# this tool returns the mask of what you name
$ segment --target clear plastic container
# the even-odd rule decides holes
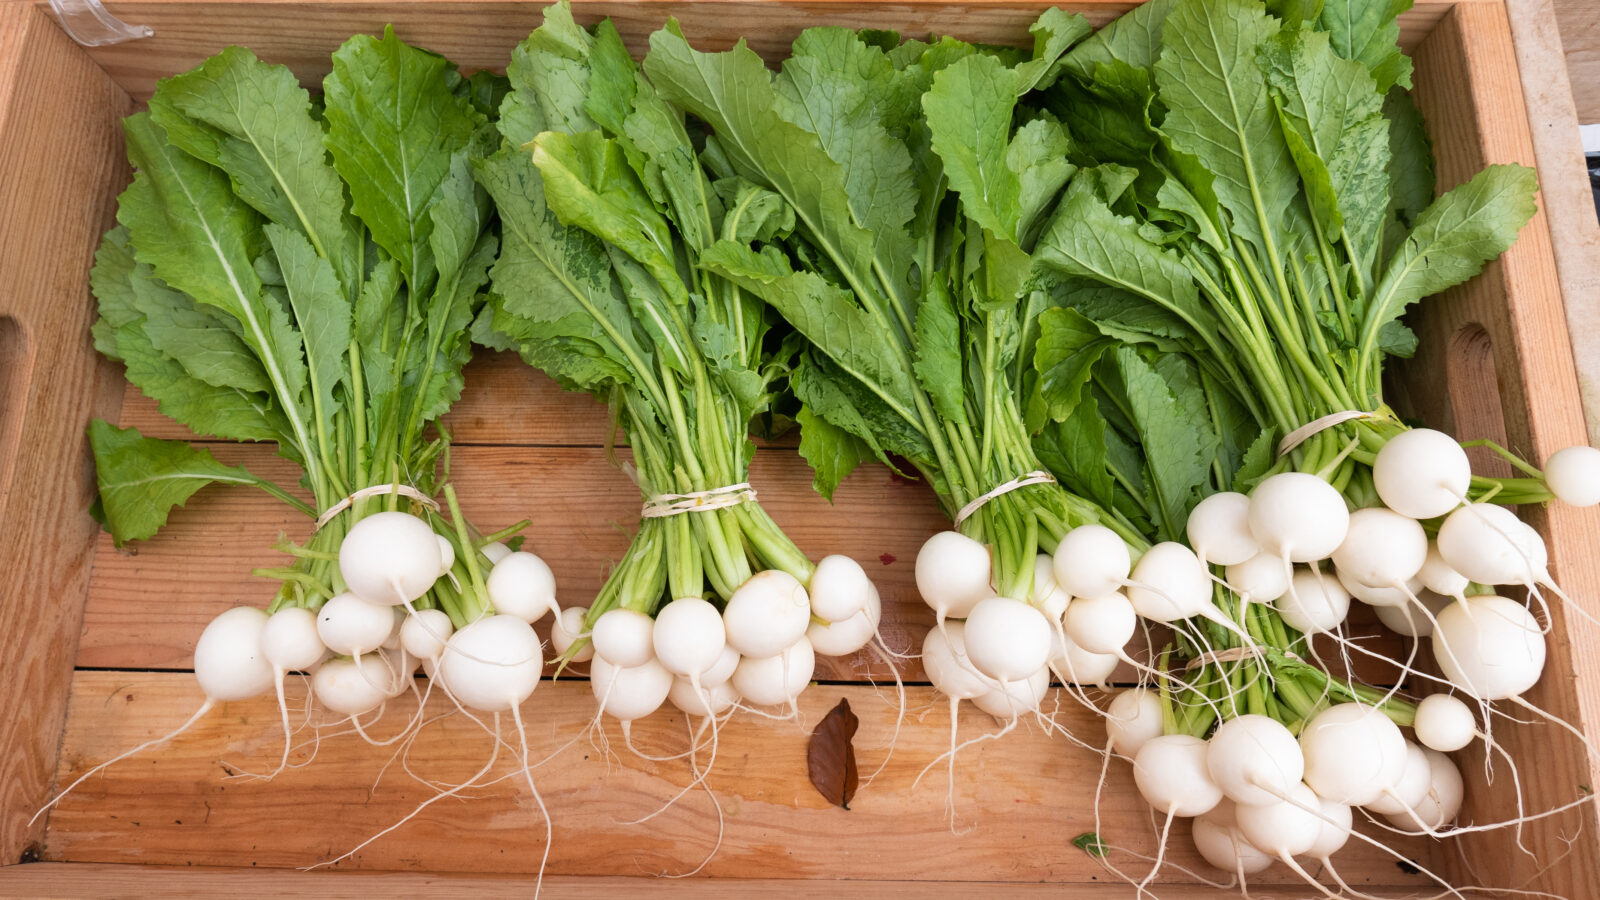
[[[153,30],[146,26],[136,26],[125,23],[105,9],[99,0],[49,0],[51,7],[65,32],[77,42],[86,46],[99,46],[120,43],[153,35]]]

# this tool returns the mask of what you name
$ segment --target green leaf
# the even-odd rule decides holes
[[[1360,346],[1363,365],[1380,351],[1382,329],[1398,318],[1411,303],[1463,282],[1479,273],[1486,263],[1506,250],[1537,209],[1534,200],[1537,184],[1534,170],[1518,165],[1492,165],[1436,200],[1419,215],[1412,231],[1388,265],[1376,287],[1362,327]]]
[[[1038,88],[1047,87],[1056,80],[1061,70],[1060,59],[1071,48],[1093,32],[1093,26],[1081,15],[1052,7],[1047,9],[1029,29],[1034,39],[1032,58],[1016,67],[1017,81],[1016,88],[1019,95]]]
[[[476,176],[495,199],[503,229],[503,246],[490,274],[494,287],[492,327],[515,340],[526,359],[570,387],[595,388],[606,382],[631,382],[635,372],[650,365],[650,353],[637,345],[630,310],[617,292],[608,255],[601,241],[582,229],[564,227],[544,204],[543,181],[529,159],[516,151],[504,150],[474,164]]]
[[[1365,67],[1334,55],[1325,32],[1295,31],[1282,33],[1262,46],[1261,63],[1276,97],[1286,140],[1302,179],[1312,210],[1327,243],[1336,243],[1341,234],[1351,241],[1363,292],[1371,287],[1372,271],[1388,201],[1389,126],[1382,116],[1383,101]]]
[[[561,2],[543,8],[541,25],[513,50],[507,69],[512,91],[502,103],[498,127],[510,147],[521,148],[543,131],[553,130],[574,133],[591,130],[596,126],[585,110],[589,97],[589,57],[594,38],[573,20],[569,4]]]
[[[362,235],[345,211],[344,186],[328,160],[321,126],[312,118],[310,98],[287,66],[262,64],[248,48],[229,47],[191,71],[161,81],[149,103],[151,116],[176,147],[227,172],[234,193],[272,222],[301,230],[319,255],[333,264],[348,297],[353,297],[361,281]]]
[[[1146,239],[1133,219],[1117,215],[1095,194],[1082,173],[1072,182],[1047,231],[1033,251],[1035,263],[1045,269],[1094,280],[1142,297],[1176,314],[1198,332],[1214,331],[1212,315],[1202,302],[1198,288],[1177,253]]]
[[[830,502],[839,484],[861,463],[872,461],[877,454],[867,442],[813,412],[810,407],[802,404],[795,417],[801,429],[799,451],[814,471],[813,488]]]
[[[1089,855],[1102,859],[1107,853],[1107,849],[1095,832],[1086,832],[1073,839],[1072,844]]]
[[[1152,519],[1162,523],[1167,539],[1181,539],[1190,509],[1198,501],[1200,488],[1205,484],[1218,440],[1207,412],[1206,401],[1196,373],[1180,355],[1161,355],[1154,367],[1134,349],[1126,346],[1117,348],[1113,354],[1128,412],[1138,435],[1156,508],[1150,510]]]
[[[275,224],[268,224],[265,229],[283,276],[288,298],[305,347],[313,402],[321,432],[330,439],[335,430],[334,420],[339,404],[334,393],[345,378],[346,366],[345,356],[352,332],[352,306],[340,295],[340,284],[330,263],[318,255],[312,246],[300,232]]]
[[[931,89],[922,99],[932,137],[932,147],[944,164],[946,176],[961,196],[966,213],[995,236],[1018,240],[1017,227],[1021,214],[1021,184],[1017,173],[1006,162],[1018,76],[993,56],[975,55],[959,61],[935,75]]]
[[[912,375],[900,363],[888,336],[854,300],[850,293],[827,282],[811,272],[794,272],[782,254],[773,249],[760,253],[730,241],[720,241],[701,256],[701,266],[767,301],[812,343],[849,374],[858,379],[908,422],[919,421],[914,410]]]
[[[1409,88],[1411,84],[1412,63],[1401,51],[1398,45],[1400,34],[1397,20],[1400,14],[1411,8],[1413,0],[1324,0],[1319,24],[1330,34],[1333,49],[1342,57],[1360,62],[1371,72],[1380,94],[1397,85]]]
[[[1109,467],[1107,453],[1106,422],[1093,399],[1074,407],[1061,421],[1048,423],[1033,443],[1040,459],[1067,489],[1108,509],[1114,505],[1116,494],[1116,484]]]
[[[936,274],[925,290],[915,323],[915,372],[940,418],[962,425],[967,422],[963,384],[963,347],[960,319],[945,283],[946,279]]]
[[[119,201],[118,219],[127,228],[139,260],[148,264],[156,277],[199,302],[222,311],[239,323],[241,337],[260,361],[272,385],[277,404],[285,416],[296,453],[304,460],[312,450],[305,407],[306,372],[300,338],[290,325],[283,307],[265,298],[252,262],[261,241],[260,221],[255,212],[232,195],[225,175],[172,147],[146,113],[125,119],[130,157],[139,172]]]
[[[829,360],[805,353],[789,374],[790,387],[796,398],[817,416],[859,438],[878,460],[896,472],[900,471],[890,454],[898,455],[918,465],[925,464],[932,456],[931,448],[924,436],[872,391]]]
[[[1089,383],[1096,364],[1111,344],[1094,323],[1072,309],[1058,308],[1044,311],[1039,317],[1039,337],[1035,345],[1034,366],[1040,375],[1039,390],[1050,418],[1059,421],[1065,420],[1079,405],[1083,395],[1083,388]]]
[[[97,418],[89,426],[89,437],[95,460],[101,510],[116,544],[148,538],[165,524],[172,508],[184,504],[195,492],[212,483],[259,484],[259,480],[242,468],[223,465],[208,451],[181,442],[144,438],[135,428],[123,429]]]
[[[1161,126],[1175,150],[1191,155],[1211,177],[1210,188],[1231,216],[1233,232],[1263,252],[1275,246],[1281,258],[1289,253],[1300,222],[1299,180],[1257,59],[1258,49],[1278,32],[1279,24],[1254,0],[1179,0],[1164,23],[1161,55],[1154,67],[1156,83],[1168,113]]]
[[[1078,44],[1063,58],[1063,67],[1085,81],[1094,80],[1097,66],[1119,62],[1136,69],[1150,69],[1160,53],[1163,24],[1178,0],[1149,0],[1112,21],[1089,38]]]
[[[1389,124],[1389,146],[1388,177],[1390,192],[1380,262],[1386,262],[1422,211],[1434,199],[1435,183],[1434,161],[1429,140],[1421,114],[1405,90],[1397,87],[1391,89],[1384,100],[1384,115]]]
[[[333,55],[333,70],[324,80],[326,143],[335,167],[350,190],[352,208],[378,245],[398,261],[413,293],[424,293],[432,283],[436,267],[429,238],[434,223],[428,213],[440,185],[450,173],[452,154],[468,145],[481,120],[469,101],[452,91],[456,76],[444,58],[402,43],[388,26],[382,39],[360,34],[349,39]]]
[[[874,233],[874,255],[894,273],[894,292],[905,298],[913,292],[907,278],[914,249],[907,226],[915,214],[918,197],[911,156],[904,144],[891,135],[880,117],[883,91],[868,92],[892,80],[890,63],[878,48],[868,46],[851,31],[835,28],[810,29],[797,41],[796,54],[784,63],[782,74],[774,83],[783,117],[814,135],[818,144],[841,168],[853,220]]]
[[[1242,464],[1232,478],[1228,490],[1247,493],[1266,476],[1276,462],[1277,435],[1275,429],[1269,428],[1262,431],[1249,446],[1244,455]]]
[[[782,102],[762,59],[742,44],[724,53],[704,54],[691,49],[674,21],[652,35],[643,70],[664,97],[708,123],[724,155],[743,177],[776,190],[794,209],[797,216],[833,261],[861,283],[867,282],[878,239],[854,218],[844,168],[829,155],[817,137],[781,115]]]

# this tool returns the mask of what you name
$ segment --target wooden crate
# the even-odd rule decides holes
[[[525,785],[509,780],[436,805],[333,870],[292,871],[342,853],[399,819],[429,795],[388,763],[392,754],[345,735],[325,738],[313,763],[267,783],[229,776],[271,766],[281,745],[273,703],[229,703],[165,749],[128,760],[92,779],[38,824],[28,819],[52,791],[95,763],[181,723],[202,699],[185,668],[202,623],[229,605],[266,602],[272,585],[247,575],[281,528],[296,536],[306,527],[264,496],[213,488],[196,497],[156,540],[118,552],[85,513],[95,483],[83,428],[99,415],[163,436],[183,436],[89,347],[88,263],[128,176],[118,125],[164,75],[187,69],[228,43],[245,44],[314,84],[344,37],[394,22],[401,37],[444,53],[468,70],[503,66],[511,47],[538,23],[537,4],[498,2],[149,0],[112,4],[122,18],[155,27],[153,39],[87,50],[64,37],[43,3],[0,0],[0,574],[0,896],[368,895],[374,891],[526,896],[545,846],[543,823]],[[613,754],[583,733],[594,703],[584,682],[545,682],[525,708],[535,758],[562,751],[534,774],[556,823],[544,887],[587,897],[644,887],[665,894],[966,895],[982,887],[1017,895],[1125,896],[1131,891],[1069,842],[1094,828],[1118,846],[1152,850],[1151,822],[1123,764],[1110,768],[1097,822],[1091,800],[1100,758],[1031,727],[964,751],[953,784],[954,830],[942,770],[915,785],[916,774],[948,745],[948,710],[923,682],[908,686],[910,712],[892,762],[847,811],[830,808],[804,780],[805,728],[743,716],[724,730],[711,786],[725,816],[722,848],[694,880],[649,879],[693,869],[716,840],[718,820],[708,794],[695,791],[646,824],[623,824],[656,810],[691,778],[685,762],[648,762],[622,748],[617,729],[606,727]],[[504,356],[474,361],[465,397],[451,416],[457,482],[470,519],[491,528],[531,514],[530,545],[554,564],[566,603],[584,602],[624,547],[639,504],[634,487],[608,463],[603,410]],[[1409,368],[1404,390],[1416,411],[1463,436],[1497,436],[1534,460],[1585,437],[1550,229],[1542,212],[1500,263],[1418,316],[1429,355]],[[1401,21],[1445,186],[1492,162],[1535,160],[1505,5],[1499,0],[1423,0]],[[758,450],[752,474],[771,513],[809,553],[846,552],[868,563],[883,589],[885,636],[895,648],[914,647],[931,622],[910,584],[915,548],[943,524],[927,491],[871,466],[853,475],[831,508],[810,492],[804,464],[785,441]],[[648,2],[578,3],[581,19],[612,15],[634,49],[671,14],[701,47],[725,47],[744,34],[763,52],[781,51],[801,27],[825,22],[1020,43],[1042,3]],[[1591,896],[1600,880],[1600,825],[1589,805],[1527,826],[1522,855],[1506,831],[1438,843],[1400,842],[1403,852],[1458,884],[1481,883]],[[807,723],[844,696],[863,718],[857,745],[865,772],[877,768],[895,720],[884,664],[862,657],[828,665],[802,705]],[[1529,809],[1552,808],[1597,783],[1579,744],[1548,725],[1496,731],[1518,760]],[[1580,725],[1597,721],[1600,692],[1580,689],[1579,674],[1594,675],[1592,627],[1558,614],[1545,677],[1531,699]],[[1553,572],[1585,604],[1600,590],[1600,513],[1561,508],[1525,511],[1549,541]],[[429,725],[410,755],[420,774],[463,781],[489,758],[484,732],[458,717]],[[1347,882],[1377,894],[1427,892],[1427,882],[1379,851],[1352,845],[1337,860]],[[1179,866],[1207,872],[1177,826],[1158,891],[1165,898],[1215,893]],[[1484,820],[1513,808],[1510,778],[1488,784],[1470,759],[1467,818]],[[634,743],[653,756],[678,752],[686,743],[683,717],[660,714],[635,728]],[[217,456],[274,477],[288,470],[267,448],[212,443]],[[1104,739],[1094,716],[1063,700],[1061,724],[1094,743]],[[1130,4],[1077,0],[1065,4],[1102,24]],[[1252,881],[1302,895],[1292,874],[1278,866]],[[995,727],[985,716],[963,710],[963,736]]]

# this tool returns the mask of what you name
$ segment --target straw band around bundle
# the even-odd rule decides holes
[[[709,490],[684,493],[667,493],[654,495],[646,500],[641,511],[641,518],[654,518],[669,517],[691,512],[704,512],[738,505],[756,499],[756,493],[748,481]]]
[[[1304,425],[1285,436],[1278,446],[1277,456],[1286,455],[1302,443],[1321,431],[1352,420],[1381,418],[1376,413],[1356,410],[1346,410],[1326,415]]]
[[[1041,470],[1034,470],[997,486],[963,506],[953,520],[957,529],[968,518],[989,502],[1007,493],[1030,485],[1057,482],[1053,475]]]
[[[314,531],[319,530],[336,515],[353,505],[356,501],[375,496],[396,494],[410,498],[436,512],[440,509],[438,503],[410,485],[390,483],[370,486],[356,491],[328,508],[315,520]]]

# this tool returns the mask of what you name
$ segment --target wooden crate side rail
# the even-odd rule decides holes
[[[83,431],[94,412],[114,414],[121,395],[102,374],[87,335],[92,309],[84,276],[114,203],[113,186],[123,169],[119,120],[132,102],[48,16],[25,4],[0,4],[0,318],[7,320],[6,395],[0,398],[7,434],[0,501],[0,642],[0,698],[0,863],[14,863],[42,833],[42,824],[30,828],[26,822],[45,799],[53,779],[97,526],[86,512],[95,483]]]
[[[1558,448],[1587,440],[1562,295],[1553,257],[1549,218],[1541,208],[1511,249],[1475,280],[1423,304],[1419,322],[1424,353],[1407,368],[1422,409],[1453,408],[1460,420],[1483,422],[1483,393],[1498,391],[1505,438],[1511,448],[1536,463]],[[1505,6],[1464,4],[1457,6],[1417,49],[1417,100],[1433,137],[1441,189],[1460,183],[1489,163],[1535,162],[1525,106]],[[1533,857],[1515,851],[1510,831],[1470,834],[1435,854],[1456,883],[1539,889],[1583,897],[1600,881],[1600,852],[1594,807],[1588,804],[1523,832]],[[1594,765],[1579,741],[1552,725],[1496,729],[1495,737],[1521,766],[1523,798],[1529,811],[1553,808],[1580,797],[1594,782]],[[1547,637],[1549,666],[1527,698],[1581,728],[1596,721],[1596,695],[1578,686],[1595,683],[1596,659],[1581,649],[1600,638],[1600,631],[1567,611],[1552,597],[1555,627]],[[1548,541],[1554,577],[1592,613],[1600,576],[1593,550],[1600,542],[1600,512],[1556,504],[1545,510],[1522,510]],[[1462,821],[1493,821],[1514,815],[1517,800],[1505,772],[1488,786],[1476,758],[1461,759],[1469,783]],[[1485,339],[1493,355],[1493,368],[1451,361],[1451,354],[1482,353]],[[1480,375],[1451,384],[1450,371]],[[1581,836],[1570,848],[1562,836]]]

